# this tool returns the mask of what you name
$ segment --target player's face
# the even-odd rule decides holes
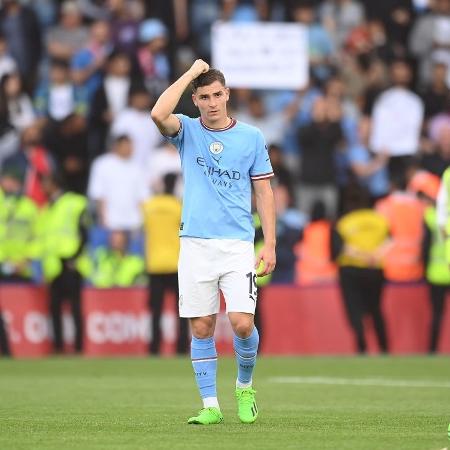
[[[227,102],[229,99],[229,89],[223,86],[218,80],[209,85],[197,88],[196,92],[192,96],[193,102],[199,109],[202,120],[206,125],[217,126],[215,127],[225,126],[228,120],[227,115]]]

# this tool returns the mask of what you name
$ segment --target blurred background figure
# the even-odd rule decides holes
[[[31,98],[24,88],[21,76],[16,72],[15,72],[4,75],[0,82],[0,106],[8,121],[16,130],[21,131],[29,126],[33,124],[36,116]]]
[[[424,106],[421,98],[412,90],[413,74],[411,63],[405,57],[393,60],[389,66],[391,86],[379,95],[375,102],[373,112],[373,121],[371,131],[370,146],[373,151],[390,154],[389,165],[389,173],[391,177],[403,176],[408,169],[412,158],[419,151],[419,141],[424,115]]]
[[[302,151],[300,177],[296,195],[299,206],[305,213],[309,213],[312,209],[313,204],[317,201],[323,201],[326,213],[329,218],[334,218],[337,212],[338,198],[336,156],[338,145],[342,143],[343,135],[340,120],[331,115],[331,109],[324,97],[319,97],[313,102],[312,119],[310,123],[300,128],[298,137]]]
[[[61,177],[54,173],[44,178],[44,188],[50,202],[43,209],[37,225],[36,252],[41,260],[44,279],[49,286],[50,300],[50,307],[53,327],[54,349],[58,354],[64,350],[62,322],[62,306],[65,301],[69,302],[75,327],[75,352],[81,352],[83,347],[83,329],[81,309],[81,299],[82,277],[79,267],[80,258],[87,240],[87,199],[81,195],[65,191]]]
[[[134,88],[135,81],[132,76],[131,71],[132,70],[130,57],[125,53],[115,51],[109,55],[106,65],[104,77],[101,85],[96,92],[90,107],[89,120],[89,154],[90,160],[102,154],[106,151],[107,139],[111,125],[115,119],[121,112],[127,108],[130,95]]]
[[[368,194],[361,189],[355,189],[345,201],[346,209],[336,224],[332,239],[333,254],[339,266],[339,282],[349,323],[354,333],[358,353],[365,353],[367,349],[363,319],[367,315],[372,319],[378,342],[379,350],[383,353],[388,352],[388,345],[383,315],[381,310],[382,290],[384,282],[383,265],[384,254],[389,241],[389,229],[387,220],[380,214],[373,210],[369,209],[370,203]]]
[[[301,285],[305,286],[317,283],[329,283],[336,280],[337,273],[337,269],[332,257],[331,246],[331,236],[332,222],[328,217],[326,212],[324,203],[320,201],[316,201],[312,206],[308,223],[305,225],[300,242],[297,247],[296,282]]]
[[[161,319],[164,300],[167,293],[172,291],[176,302],[183,300],[179,299],[178,279],[179,231],[181,219],[181,201],[173,194],[178,175],[171,173],[164,175],[163,182],[164,188],[163,192],[154,196],[144,203],[144,217],[146,244],[146,262],[149,281],[149,306],[152,316],[152,330],[150,352],[156,355],[160,353],[161,339]],[[188,319],[178,318],[178,331],[176,351],[179,355],[188,352]]]
[[[128,135],[132,142],[133,146],[132,160],[143,167],[147,164],[152,155],[162,140],[161,134],[154,123],[148,120],[148,113],[152,106],[153,100],[146,88],[142,86],[137,86],[130,91],[128,107],[117,114],[111,126],[111,133],[114,135]]]
[[[33,9],[18,0],[5,0],[0,10],[0,31],[6,38],[8,48],[11,55],[16,62],[20,74],[26,81],[26,88],[29,93],[34,89],[37,73],[38,66],[42,55],[42,33],[40,28],[38,19]]]
[[[121,230],[112,230],[109,234],[108,246],[99,246],[92,250],[91,254],[83,271],[89,283],[98,288],[128,287],[141,286],[145,283],[144,274],[144,260],[140,255],[132,254],[129,248],[129,239],[127,233]]]
[[[390,237],[391,241],[386,253],[383,267],[386,280],[397,282],[407,282],[420,281],[424,275],[421,253],[421,245],[423,234],[423,217],[424,205],[413,193],[406,190],[407,184],[406,175],[400,175],[390,180],[390,194],[376,203],[375,207],[377,211],[385,217],[388,223]]]
[[[168,56],[166,50],[168,43],[168,30],[161,20],[155,18],[151,18],[142,22],[139,28],[139,38],[141,46],[137,52],[137,58],[140,70],[142,72],[146,89],[156,98],[162,93],[169,84],[170,69]]]
[[[89,30],[87,26],[83,24],[83,18],[78,2],[73,0],[67,0],[62,3],[60,10],[58,22],[49,28],[45,36],[47,52],[47,55],[51,60],[55,59],[63,61],[69,65],[74,55],[86,45],[89,39]]]
[[[436,210],[436,201],[440,185],[440,177],[422,170],[415,173],[409,184],[409,189],[416,193],[425,204],[424,219],[424,229],[422,245],[422,252],[425,271],[425,278],[428,285],[432,314],[428,347],[429,353],[435,353],[438,347],[442,320],[445,309],[445,303],[446,295],[450,287],[450,265],[446,258],[445,251],[445,241],[439,228],[437,223]]]
[[[130,138],[125,135],[120,135],[113,138],[111,152],[100,156],[94,160],[89,180],[88,193],[89,199],[94,202],[96,218],[99,225],[111,230],[137,231],[142,225],[142,206],[148,195],[148,190],[142,168],[132,159],[133,147]]]
[[[33,273],[32,270],[30,248],[36,238],[36,223],[38,215],[38,209],[36,204],[23,193],[22,179],[18,173],[13,171],[9,172],[6,171],[0,174],[0,281],[17,282],[31,282]]]

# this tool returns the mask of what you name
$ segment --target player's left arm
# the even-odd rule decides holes
[[[255,265],[255,269],[259,268],[261,262],[263,262],[263,266],[257,276],[264,276],[270,273],[274,270],[276,263],[276,254],[275,250],[276,242],[276,223],[274,197],[270,183],[270,181],[267,177],[266,179],[257,180],[253,180],[253,185],[255,194],[256,206],[261,222],[264,236],[264,244],[256,257]]]

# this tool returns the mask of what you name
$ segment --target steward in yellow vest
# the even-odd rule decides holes
[[[429,293],[432,309],[432,319],[428,351],[432,353],[436,352],[438,346],[441,327],[442,318],[444,314],[446,295],[450,287],[450,267],[446,255],[446,250],[443,237],[438,227],[437,223],[436,210],[434,206],[428,206],[425,211],[424,217],[425,225],[423,249],[425,268],[425,274],[429,289]]]
[[[38,214],[38,209],[35,203],[29,198],[22,194],[22,184],[20,179],[15,173],[3,173],[0,178],[0,279],[8,281],[30,281],[32,273],[31,264],[32,252],[30,251],[35,238],[36,226]]]
[[[368,208],[370,201],[368,194],[360,188],[355,186],[344,202],[347,212],[337,222],[332,239],[333,253],[339,266],[339,282],[348,318],[355,336],[358,352],[364,353],[366,349],[363,321],[364,316],[368,315],[372,318],[380,350],[387,353],[388,347],[383,316],[381,310],[381,299],[384,282],[383,271],[383,256],[388,243],[389,233],[389,225],[386,219],[374,210]]]
[[[149,351],[153,354],[159,354],[161,343],[161,321],[164,299],[167,292],[173,292],[177,304],[179,297],[178,274],[178,261],[180,245],[179,234],[182,207],[181,202],[174,194],[177,178],[177,174],[169,173],[163,179],[164,189],[163,193],[155,195],[144,203],[144,225],[146,244],[146,263],[149,280],[149,298],[148,302],[152,317],[152,336]],[[188,350],[188,321],[184,318],[178,318],[177,354],[185,354]]]
[[[75,325],[75,351],[82,351],[82,327],[81,302],[82,276],[80,272],[80,260],[87,238],[87,200],[84,196],[74,193],[64,191],[62,181],[56,173],[43,178],[43,187],[50,202],[45,206],[38,221],[37,238],[33,251],[40,257],[45,281],[49,284],[50,304],[54,333],[54,349],[58,352],[63,351],[63,346],[61,314],[62,302],[69,300]]]
[[[138,255],[127,253],[128,245],[128,238],[125,231],[118,230],[110,231],[109,242],[109,247],[100,247],[94,250],[92,259],[89,260],[88,271],[88,278],[94,287],[100,288],[123,287],[129,287],[138,285],[142,285],[146,282],[143,277],[145,266],[143,258]]]
[[[436,202],[436,214],[438,227],[444,239],[446,261],[449,266],[450,264],[450,166],[444,172],[441,179],[441,182]]]

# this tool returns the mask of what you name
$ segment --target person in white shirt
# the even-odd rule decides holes
[[[148,161],[148,167],[147,171],[148,177],[148,184],[150,187],[152,194],[161,194],[164,190],[164,177],[170,173],[181,175],[182,171],[180,157],[177,149],[173,144],[166,142],[165,144],[157,148]],[[174,192],[175,195],[180,198],[182,197],[183,186],[182,177],[179,176],[175,185]]]
[[[390,175],[402,174],[409,165],[412,156],[418,151],[420,135],[424,116],[424,107],[422,99],[410,89],[412,78],[412,70],[410,64],[405,59],[397,59],[390,64],[392,87],[380,94],[375,103],[373,112],[372,131],[369,144],[371,149],[377,153],[381,152],[390,154],[389,169]]]
[[[9,124],[13,126],[16,130],[20,132],[34,123],[35,119],[35,114],[32,102],[30,98],[23,88],[23,84],[20,76],[17,72],[3,75],[0,84],[0,103],[2,108],[6,111]]]
[[[127,134],[130,138],[133,144],[133,152],[132,159],[141,166],[145,166],[155,149],[158,147],[162,140],[161,136],[156,126],[153,122],[148,120],[148,112],[151,108],[151,97],[147,90],[143,87],[135,87],[130,93],[129,107],[119,113],[113,122],[111,128],[111,133],[114,135]]]
[[[101,225],[111,230],[118,230],[135,231],[141,227],[143,219],[141,210],[143,202],[147,199],[149,194],[145,176],[141,168],[132,158],[133,149],[131,138],[125,134],[115,137],[112,147],[112,151],[95,159],[91,171],[88,187],[88,198],[95,202],[98,220]]]

